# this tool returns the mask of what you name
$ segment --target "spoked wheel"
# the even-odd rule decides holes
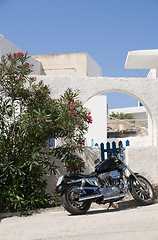
[[[85,214],[88,210],[90,207],[91,203],[92,202],[88,200],[82,201],[78,201],[79,196],[80,192],[79,188],[80,187],[72,185],[74,186],[68,186],[66,190],[62,196],[61,197],[62,204],[65,209],[70,213],[73,215]]]
[[[138,181],[134,178],[131,181],[131,193],[135,200],[141,205],[148,205],[154,203],[155,196],[154,193],[152,186],[147,179],[140,175],[137,175]]]

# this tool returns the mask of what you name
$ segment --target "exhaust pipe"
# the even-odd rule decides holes
[[[99,195],[89,195],[84,197],[80,197],[79,200],[80,201],[88,200],[98,198],[104,196],[101,194],[97,194]]]
[[[103,194],[93,195],[89,195],[84,197],[80,197],[78,201],[83,201],[97,198],[104,197],[103,200],[110,200],[119,198],[124,197],[126,196],[127,192],[124,193],[119,195],[117,195],[106,197],[105,198]]]

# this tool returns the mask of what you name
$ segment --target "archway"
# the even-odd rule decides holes
[[[128,90],[124,91],[119,89],[114,88],[113,90],[111,86],[111,89],[107,88],[105,88],[100,92],[96,94],[99,95],[103,94],[105,91],[105,89],[107,90],[106,92],[117,92],[125,94],[130,96],[136,99],[137,101],[142,103],[142,104],[145,108],[148,114],[148,139],[146,139],[147,143],[143,145],[152,146],[154,144],[153,141],[153,123],[152,118],[151,111],[150,111],[148,106],[144,100],[138,96],[137,96],[129,91]],[[88,100],[92,98],[96,95],[95,95],[88,99]]]
[[[70,87],[75,90],[80,90],[80,99],[84,104],[89,99],[94,96],[101,93],[106,92],[121,92],[129,95],[134,97],[144,105],[148,112],[150,116],[150,132],[149,134],[151,138],[152,145],[157,146],[158,140],[158,93],[157,95],[158,87],[158,83],[157,79],[139,78],[119,78],[97,77],[66,77],[44,76],[37,76],[38,81],[42,80],[48,85],[50,85],[52,96],[57,99],[61,94],[63,94],[66,89]]]
[[[117,143],[117,142],[122,141],[125,146],[126,140],[130,141],[130,146],[151,146],[151,139],[148,133],[148,113],[144,106],[138,107],[138,103],[137,99],[126,94],[121,94],[117,92],[107,92],[102,94],[98,94],[89,99],[84,105],[86,107],[91,111],[93,122],[89,127],[88,132],[85,137],[85,146],[100,146],[101,142],[105,143],[109,142],[111,145],[113,141]],[[122,109],[120,106],[120,101],[118,96],[128,96],[133,102],[132,106],[126,105],[126,107],[122,106]],[[111,106],[109,108],[109,97],[107,97],[108,94],[115,95],[115,102],[116,103],[112,102],[116,109]],[[127,119],[120,119],[113,117],[120,114],[114,114],[111,116],[108,115],[114,111],[116,113],[122,113],[121,117],[122,116],[128,115]],[[129,119],[129,117],[133,117],[133,119]]]
[[[147,111],[146,109],[137,99],[130,96],[129,95],[118,92],[107,92],[103,94],[107,96],[108,109],[107,132],[107,142],[112,143],[113,141],[117,142],[122,141],[125,147],[127,141],[130,146],[140,147],[151,146],[151,140],[149,136],[148,129],[149,122],[148,120],[149,116]]]

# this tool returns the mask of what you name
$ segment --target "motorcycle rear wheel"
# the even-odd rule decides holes
[[[82,201],[78,201],[79,193],[79,186],[71,185],[69,186],[68,186],[64,193],[63,193],[61,197],[61,201],[63,206],[67,211],[73,215],[78,215],[85,214],[87,212],[91,205],[91,201],[89,200]]]
[[[137,177],[140,182],[140,183],[134,178],[131,181],[131,193],[134,199],[141,205],[150,205],[150,204],[154,203],[155,197],[154,191],[151,184],[150,183],[147,179],[140,175],[137,175]],[[141,185],[139,184],[141,183]]]

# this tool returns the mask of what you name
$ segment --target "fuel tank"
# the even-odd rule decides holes
[[[109,158],[101,162],[96,166],[95,171],[95,172],[100,173],[108,172],[113,170],[117,169],[120,164],[117,162],[116,163],[116,159],[112,158]]]

